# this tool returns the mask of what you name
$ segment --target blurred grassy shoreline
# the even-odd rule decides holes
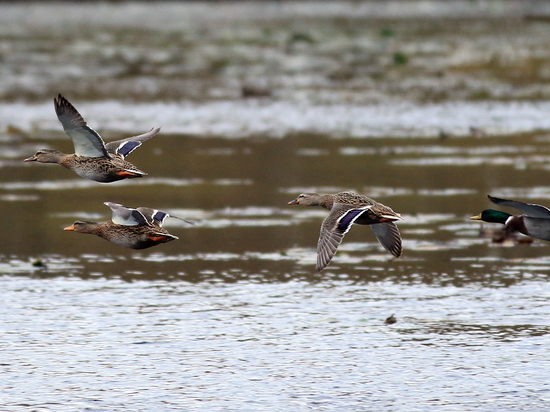
[[[44,101],[61,91],[79,100],[182,101],[232,100],[254,98],[297,102],[367,104],[407,100],[412,102],[550,100],[550,3],[534,1],[416,1],[320,2],[285,2],[202,2],[46,3],[28,2],[0,4],[0,61],[3,65],[0,80],[0,101]]]

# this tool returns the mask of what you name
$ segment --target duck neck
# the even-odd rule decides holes
[[[90,234],[98,235],[101,230],[101,228],[102,224],[96,222],[90,221],[76,221],[73,225],[75,231],[79,233]]]
[[[39,162],[44,163],[53,163],[62,164],[63,159],[67,156],[66,154],[56,150],[51,150],[50,152],[45,155],[44,154],[40,160],[39,158]]]
[[[528,229],[526,227],[524,217],[521,215],[517,216],[511,216],[507,218],[505,224],[506,226],[523,234],[530,236]]]
[[[319,207],[320,206],[330,211],[332,209],[334,202],[334,195],[330,194],[326,194],[324,195],[320,195],[319,203]]]

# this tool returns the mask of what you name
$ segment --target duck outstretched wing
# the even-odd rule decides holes
[[[54,100],[54,105],[57,116],[65,131],[73,141],[76,156],[93,157],[109,157],[105,144],[100,135],[95,131],[89,127],[84,119],[69,101],[60,94]]]
[[[514,208],[522,212],[525,216],[544,219],[550,219],[550,209],[544,206],[536,204],[520,202],[520,201],[498,198],[488,195],[489,200],[495,204],[503,206],[510,207]]]
[[[108,153],[110,154],[119,156],[123,159],[131,153],[137,148],[141,146],[143,142],[147,141],[156,135],[160,130],[160,128],[152,128],[150,131],[140,135],[106,143],[105,146]]]
[[[322,223],[317,249],[317,261],[316,270],[320,272],[328,265],[334,256],[345,235],[351,228],[354,222],[364,213],[372,207],[372,205],[364,206],[360,208],[347,207],[343,205],[338,204],[333,206],[332,210]]]
[[[153,226],[146,217],[140,210],[123,206],[123,205],[111,202],[104,202],[104,204],[111,208],[112,212],[112,222],[116,224],[127,226]]]
[[[396,257],[400,257],[402,253],[402,241],[400,233],[398,228],[396,224],[392,222],[386,222],[382,223],[374,224],[370,226],[375,235],[382,246],[393,255]]]
[[[159,210],[151,208],[143,207],[138,207],[137,210],[143,214],[149,223],[153,225],[162,227],[163,224],[166,218],[169,217],[181,220],[191,225],[195,224],[194,222],[187,220],[175,215]]]

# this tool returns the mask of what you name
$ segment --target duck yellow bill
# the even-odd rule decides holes
[[[65,231],[73,231],[75,230],[74,225],[72,225],[63,229]]]
[[[474,220],[482,220],[481,214],[475,216],[473,216],[469,219]]]

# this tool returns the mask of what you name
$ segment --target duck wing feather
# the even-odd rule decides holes
[[[370,226],[376,237],[382,246],[393,255],[396,257],[400,257],[402,253],[402,242],[400,233],[398,227],[392,222],[384,222],[382,223],[374,224]]]
[[[127,207],[120,204],[115,203],[111,202],[104,202],[104,204],[111,208],[112,212],[112,222],[119,225],[130,226],[153,226],[146,217],[140,210]]]
[[[143,214],[149,223],[153,225],[162,227],[163,224],[166,218],[169,217],[181,220],[193,226],[195,223],[180,217],[160,210],[144,207],[138,207],[137,210]]]
[[[57,100],[54,97],[54,103],[56,114],[64,129],[72,140],[75,150],[76,156],[93,157],[109,157],[105,144],[100,135],[88,126],[86,122],[72,104],[59,93]]]
[[[322,224],[317,249],[317,261],[316,270],[320,272],[328,265],[334,256],[345,235],[351,228],[354,222],[364,213],[372,207],[372,205],[364,206],[360,208],[351,207],[340,204],[335,204],[330,213],[324,220]]]
[[[507,207],[511,207],[516,209],[522,212],[525,216],[530,217],[545,219],[550,219],[550,209],[542,205],[526,203],[514,200],[505,199],[493,197],[488,195],[489,200],[495,204]]]
[[[105,146],[106,149],[109,154],[121,156],[123,159],[131,153],[137,148],[141,146],[143,142],[147,141],[156,135],[160,130],[160,128],[152,128],[150,131],[140,135],[106,143]]]

